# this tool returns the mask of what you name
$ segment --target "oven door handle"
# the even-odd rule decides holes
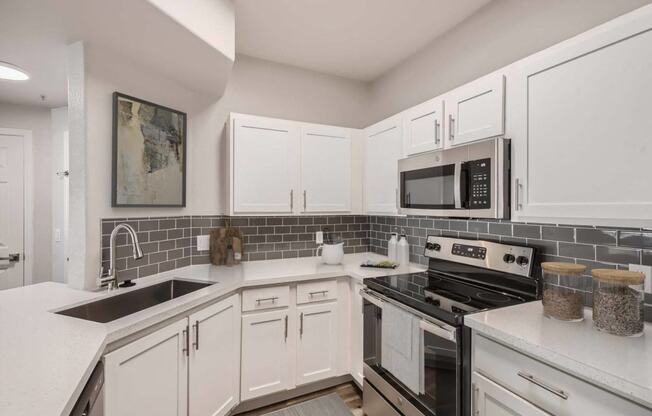
[[[367,291],[361,288],[360,293],[361,297],[376,306],[382,309],[383,303],[381,299],[371,294]]]
[[[445,339],[454,343],[457,344],[456,329],[449,330],[436,325],[425,320],[421,320],[419,325],[422,330]]]
[[[458,162],[454,164],[454,201],[455,209],[462,209],[461,192],[461,177],[462,163]]]

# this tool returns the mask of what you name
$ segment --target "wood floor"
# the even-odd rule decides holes
[[[362,400],[361,393],[355,384],[351,382],[327,389],[295,398],[291,400],[283,402],[248,412],[239,414],[238,416],[258,416],[288,407],[302,402],[333,393],[337,393],[351,411],[354,416],[362,416]]]

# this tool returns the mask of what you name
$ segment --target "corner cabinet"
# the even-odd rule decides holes
[[[141,338],[123,347],[105,355],[105,415],[110,416],[134,416],[148,414],[179,416],[224,416],[239,402],[240,323],[239,295],[234,295],[200,311]]]
[[[487,138],[503,135],[504,131],[505,77],[501,74],[490,74],[458,88],[447,94],[446,103],[447,140],[446,147],[460,145]]]
[[[303,124],[301,128],[301,184],[302,191],[300,208],[303,213],[347,212],[351,211],[351,134],[349,129],[328,126]]]
[[[397,214],[399,182],[398,184],[397,162],[403,157],[403,117],[399,115],[387,119],[365,129],[366,143],[365,182],[365,198],[366,212],[374,214]]]
[[[352,181],[361,178],[352,178],[352,129],[233,113],[228,121],[227,160],[227,184],[228,210],[230,215],[289,215],[309,213],[348,213],[352,211]]]
[[[512,218],[521,221],[643,227],[652,226],[652,153],[650,105],[652,96],[652,7],[643,7],[525,59],[514,68],[514,74],[508,81],[508,136],[512,138],[513,153]]]

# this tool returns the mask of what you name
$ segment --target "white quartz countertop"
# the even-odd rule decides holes
[[[600,332],[592,328],[591,310],[586,309],[585,320],[581,322],[562,322],[544,317],[542,303],[538,301],[474,314],[465,317],[465,324],[479,333],[536,358],[577,377],[643,405],[652,408],[652,324],[646,323],[644,336],[631,338],[616,336]]]
[[[102,356],[107,345],[208,302],[227,295],[243,287],[285,283],[346,276],[361,281],[366,278],[424,271],[424,266],[410,265],[392,269],[361,268],[360,264],[366,260],[380,261],[387,258],[373,253],[345,254],[342,265],[323,265],[318,257],[249,262],[233,267],[205,265],[192,266],[140,279],[135,287],[115,291],[108,295],[104,292],[89,292],[72,289],[63,284],[52,282],[0,291],[0,414],[16,416],[68,415],[96,364]],[[215,282],[215,284],[175,299],[105,324],[92,322],[56,314],[52,312],[102,297],[113,296],[172,278],[180,278]]]

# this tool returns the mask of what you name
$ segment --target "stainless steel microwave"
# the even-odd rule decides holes
[[[490,140],[412,156],[398,161],[399,187],[399,213],[404,214],[467,218],[483,218],[508,219],[510,214],[509,200],[510,168],[510,139],[496,138]]]

